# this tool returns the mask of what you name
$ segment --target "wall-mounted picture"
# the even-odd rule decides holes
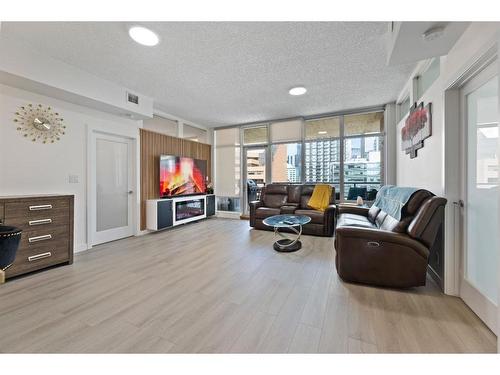
[[[417,157],[417,150],[424,146],[424,140],[432,135],[432,125],[431,102],[424,106],[422,101],[418,106],[417,103],[413,105],[402,129],[401,128],[402,150],[409,154],[411,159]]]

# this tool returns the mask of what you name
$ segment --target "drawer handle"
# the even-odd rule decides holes
[[[29,206],[29,210],[31,211],[44,210],[52,209],[52,205],[51,204],[47,204],[45,205],[39,205]]]
[[[27,223],[31,226],[39,225],[48,224],[52,223],[52,219],[48,218],[49,219],[32,220]]]
[[[47,253],[43,253],[31,256],[28,257],[28,261],[30,262],[46,258],[53,256],[51,252],[45,252]]]
[[[380,247],[380,243],[375,241],[370,241],[366,244],[370,247]]]
[[[31,237],[28,239],[29,243],[31,243],[41,241],[48,240],[52,239],[52,235],[48,234],[48,235],[37,236],[35,237]]]

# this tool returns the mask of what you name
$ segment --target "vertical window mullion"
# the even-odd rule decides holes
[[[339,147],[340,151],[339,150],[340,169],[339,174],[340,172],[339,181],[339,201],[342,202],[344,201],[344,161],[345,163],[344,156],[344,122],[344,116],[340,116],[340,143]]]
[[[305,140],[305,126],[306,122],[302,118],[301,131],[301,159],[301,182],[303,185],[306,181],[305,172],[306,174],[306,168],[305,161],[306,163],[305,156],[306,149]]]

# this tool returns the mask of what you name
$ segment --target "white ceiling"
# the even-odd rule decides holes
[[[389,65],[395,65],[422,60],[432,57],[446,55],[470,24],[470,22],[397,22],[395,25],[395,32],[392,39],[388,59]],[[440,27],[443,29],[443,35],[436,39],[431,41],[424,40],[423,35],[426,31]]]
[[[388,26],[387,22],[262,22],[240,23],[165,22],[141,23],[159,34],[162,42],[156,47],[145,47],[137,44],[128,37],[127,28],[134,23],[116,22],[2,22],[2,35],[22,39],[43,52],[94,74],[155,98],[155,108],[199,124],[216,126],[311,115],[383,104],[394,101],[412,71],[414,64],[388,66],[386,49]],[[303,84],[308,90],[306,95],[299,97],[288,96],[288,88]]]

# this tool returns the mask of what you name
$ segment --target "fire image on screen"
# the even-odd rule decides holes
[[[207,162],[203,160],[194,159],[186,157],[168,156],[162,155],[160,158],[160,196],[164,197],[205,193],[206,189],[205,179],[207,166]]]

